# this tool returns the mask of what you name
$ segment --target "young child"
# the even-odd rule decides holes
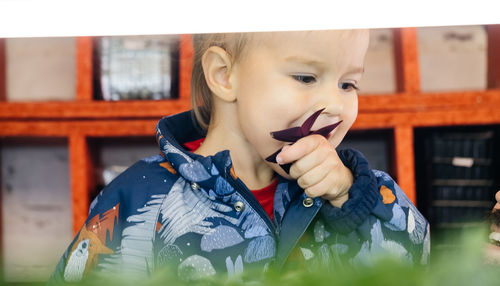
[[[323,31],[200,35],[194,37],[195,55],[192,79],[192,94],[194,110],[163,118],[157,124],[156,137],[162,154],[139,161],[109,184],[92,202],[88,219],[63,256],[50,282],[77,282],[91,273],[106,275],[113,272],[130,274],[139,279],[167,264],[182,278],[188,280],[224,273],[230,276],[248,269],[288,268],[292,265],[334,265],[342,260],[351,264],[370,263],[374,258],[388,253],[414,264],[427,263],[430,247],[428,223],[393,180],[385,173],[371,170],[363,154],[351,149],[335,150],[357,117],[357,88],[363,72],[364,59],[369,40],[369,32],[365,30],[343,31]],[[290,143],[273,138],[271,132],[311,124]],[[340,122],[337,128],[327,134],[314,132]],[[275,164],[264,160],[282,148]]]

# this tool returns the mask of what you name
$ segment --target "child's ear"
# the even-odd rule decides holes
[[[202,58],[202,66],[207,84],[213,94],[225,101],[232,102],[236,100],[236,97],[230,80],[232,69],[232,65],[231,56],[223,48],[216,46],[212,46],[207,49]]]

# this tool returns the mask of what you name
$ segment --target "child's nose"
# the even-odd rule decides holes
[[[339,94],[338,90],[330,90],[322,92],[320,99],[317,104],[316,109],[317,110],[324,108],[326,109],[321,113],[335,116],[339,115],[343,112],[344,106],[344,104],[342,99]]]

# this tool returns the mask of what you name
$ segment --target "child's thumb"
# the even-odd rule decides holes
[[[286,145],[282,148],[282,152],[288,149],[289,147],[290,149],[290,145]]]

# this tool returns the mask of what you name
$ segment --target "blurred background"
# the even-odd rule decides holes
[[[46,281],[64,251],[87,217],[89,204],[99,191],[117,175],[137,160],[159,153],[153,134],[156,122],[162,117],[190,109],[190,77],[193,53],[190,35],[32,38],[14,38],[0,39],[0,170],[1,201],[0,234],[3,278],[12,283]],[[431,232],[434,237],[446,231],[460,233],[482,222],[494,204],[494,193],[500,188],[500,25],[373,29],[360,91],[358,120],[339,148],[355,147],[366,155],[373,169],[385,170],[393,177],[431,223]],[[455,242],[450,240],[445,243],[433,244],[432,248],[453,249]]]

